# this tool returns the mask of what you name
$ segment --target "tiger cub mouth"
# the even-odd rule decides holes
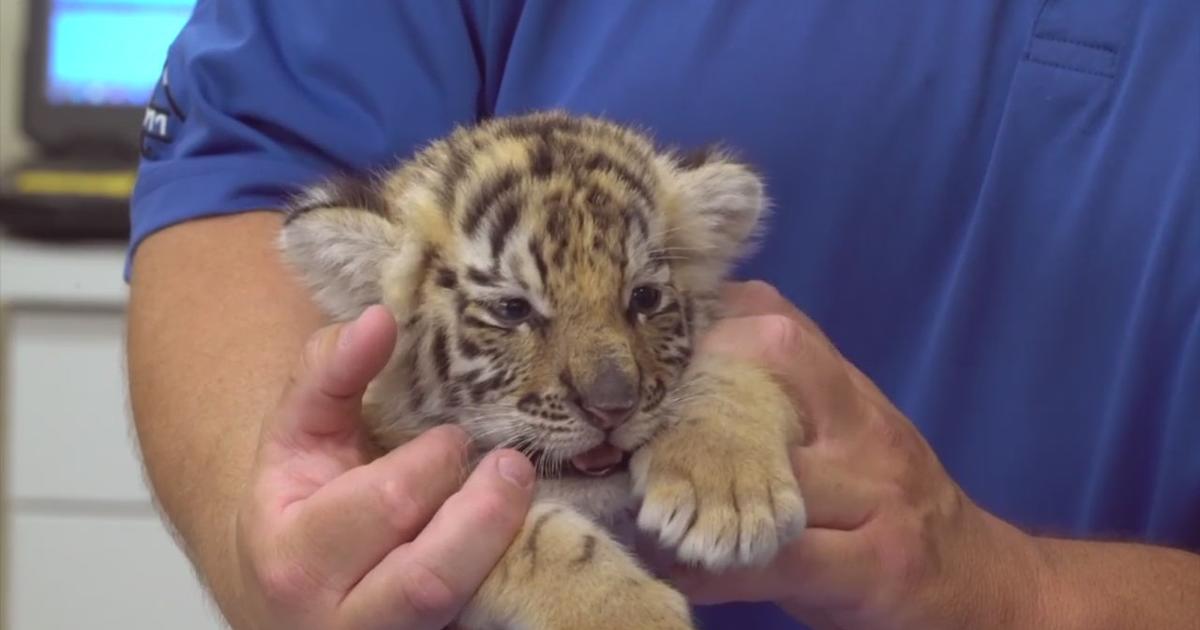
[[[545,465],[545,452],[540,450],[530,453],[530,458],[539,472],[539,477],[546,479],[569,477],[580,477],[602,478],[628,470],[629,461],[632,454],[608,443],[604,443],[551,466]]]

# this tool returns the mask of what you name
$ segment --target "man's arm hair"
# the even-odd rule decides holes
[[[129,387],[137,436],[154,496],[220,606],[235,627],[242,614],[238,611],[239,573],[233,534],[236,506],[248,478],[262,419],[272,412],[308,336],[324,322],[305,291],[284,266],[274,244],[283,216],[273,212],[253,212],[186,222],[158,232],[141,243],[133,265],[127,339]]]
[[[1139,544],[1065,540],[1037,538],[1046,567],[1040,587],[1041,601],[1036,625],[1050,629],[1092,629],[1157,628],[1168,629],[1193,627],[1200,615],[1200,556],[1183,550]]]

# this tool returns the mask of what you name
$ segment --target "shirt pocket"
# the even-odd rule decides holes
[[[1113,96],[1119,92],[1122,75],[1127,67],[1127,48],[1138,17],[1138,2],[1134,0],[1042,0],[1042,5],[1034,24],[1024,55],[1017,67],[1010,95],[1008,123],[1018,125],[1017,131],[1036,131],[1038,126],[1051,125],[1040,132],[1056,136],[1065,132],[1091,137],[1095,135],[1111,112]]]
[[[1025,49],[1014,71],[1001,124],[996,136],[978,210],[1003,207],[1006,223],[1030,225],[1029,221],[1010,221],[1015,213],[1037,212],[1046,221],[1069,215],[1064,210],[1086,204],[1091,194],[1104,187],[1103,175],[1115,146],[1123,140],[1113,135],[1115,118],[1123,126],[1133,112],[1120,110],[1123,93],[1133,88],[1127,82],[1130,40],[1135,32],[1142,3],[1135,0],[1043,0]]]
[[[1027,63],[1106,78],[1115,78],[1121,68],[1122,50],[1126,47],[1132,26],[1137,22],[1139,3],[1128,0],[1043,0],[1024,59]]]

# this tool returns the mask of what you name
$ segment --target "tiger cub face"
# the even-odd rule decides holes
[[[539,467],[541,495],[564,499],[594,514],[617,509],[628,494],[627,458],[671,418],[671,401],[685,395],[679,386],[698,334],[712,317],[719,284],[757,226],[764,209],[763,184],[749,169],[716,152],[690,159],[657,150],[643,134],[609,121],[554,112],[494,119],[439,140],[396,169],[369,177],[334,179],[303,194],[290,211],[280,240],[287,259],[299,270],[324,308],[336,319],[352,318],[370,304],[384,302],[398,318],[401,334],[389,366],[367,392],[367,417],[381,446],[391,447],[438,423],[459,423],[483,450],[502,446],[522,449]]]

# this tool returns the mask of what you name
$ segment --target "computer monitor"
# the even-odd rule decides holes
[[[31,0],[30,24],[26,63],[25,124],[28,135],[50,153],[101,150],[136,155],[142,113],[161,71],[168,48],[190,15],[196,0]]]

